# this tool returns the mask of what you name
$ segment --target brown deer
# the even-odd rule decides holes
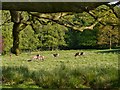
[[[45,58],[45,57],[38,54],[31,59],[33,59],[44,60]]]
[[[40,55],[38,54],[34,56],[33,55],[32,59],[26,60],[29,62],[33,61],[31,60],[35,60],[39,59]]]

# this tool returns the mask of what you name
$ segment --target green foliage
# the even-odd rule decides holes
[[[110,47],[110,42],[112,45],[112,47],[118,46],[119,41],[118,43],[119,39],[118,35],[119,37],[118,27],[117,26],[113,28],[110,26],[103,26],[105,27],[101,27],[98,34],[98,44],[102,46],[105,46],[106,44],[106,47]],[[111,39],[111,43],[110,41]]]
[[[114,7],[115,13],[116,11],[118,18],[120,15],[120,7],[119,6],[115,6],[117,7]]]
[[[47,25],[42,28],[42,32],[40,33],[39,37],[42,42],[42,48],[51,50],[58,49],[59,46],[63,46],[67,44],[66,43],[64,39],[65,33],[65,28],[57,24],[52,24],[54,25],[49,24]]]
[[[78,46],[79,40],[79,35],[82,34],[78,31],[76,31],[69,29],[70,30],[66,33],[66,37],[67,47],[68,47],[72,49],[79,48]]]
[[[66,37],[66,41],[68,45],[68,47],[72,49],[83,48],[91,48],[97,46],[97,34],[98,30],[96,29],[92,30],[85,30],[82,32],[71,30],[68,31]]]
[[[97,46],[97,34],[98,30],[96,29],[92,30],[93,31],[89,30],[84,30],[82,34],[81,32],[81,36],[80,34],[79,39],[80,37],[79,41],[80,39],[79,44],[81,46],[89,47],[93,47]]]
[[[91,25],[94,21],[94,18],[92,16],[85,12],[81,13],[77,13],[73,15],[75,16],[73,19],[74,23],[79,25],[82,26],[87,26]]]
[[[97,42],[100,47],[103,48],[109,48],[113,47],[113,48],[117,46],[118,46],[119,43],[118,42],[119,38],[118,40],[119,36],[118,38],[119,34],[118,36],[119,32],[118,31],[119,25],[119,21],[115,14],[113,12],[109,7],[105,5],[102,5],[100,6],[94,10],[91,11],[94,13],[95,17],[99,17],[100,19],[102,16],[102,20],[100,22],[97,27],[99,31],[98,34],[97,38],[98,42]],[[118,13],[118,11],[116,11],[117,9],[117,7],[113,8],[115,9],[116,13]],[[103,14],[108,13],[105,15]]]
[[[24,50],[33,50],[37,49],[37,48],[41,43],[38,38],[38,35],[34,34],[34,32],[30,26],[27,26],[25,29],[20,32],[20,48]]]
[[[3,54],[5,54],[9,52],[12,46],[13,41],[12,38],[13,40],[12,35],[12,25],[14,24],[10,23],[8,24],[7,24],[3,26],[2,25],[2,30],[3,44],[3,51],[4,49]]]
[[[3,54],[5,54],[9,52],[12,46],[12,40],[13,42],[12,37],[12,29],[13,23],[10,22],[10,15],[9,11],[1,11],[2,13],[1,12],[2,16],[2,22],[0,22],[4,25],[0,26],[1,29],[2,27],[2,31],[3,43]],[[5,23],[8,22],[10,23]]]

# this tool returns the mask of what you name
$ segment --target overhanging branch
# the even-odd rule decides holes
[[[82,12],[85,11],[81,9],[81,7],[85,7],[86,9],[86,6],[88,10],[91,10],[101,5],[108,3],[109,2],[2,2],[2,9],[4,10],[8,10],[23,11],[28,11],[33,12],[31,11],[35,12],[44,13],[49,13],[64,12]]]
[[[88,26],[84,26],[80,27],[78,26],[80,25],[76,26],[70,23],[64,23],[64,22],[59,20],[58,18],[58,20],[51,18],[47,17],[44,15],[40,15],[37,13],[38,14],[34,14],[29,12],[27,12],[33,16],[38,18],[39,21],[40,18],[49,20],[56,23],[64,26],[68,28],[73,28],[71,29],[82,31],[86,29],[92,30],[95,26],[95,25],[101,21],[103,17],[99,18],[96,18],[91,12],[87,12],[90,13],[95,19],[95,21],[92,25]],[[104,14],[105,15],[109,13],[109,10]]]

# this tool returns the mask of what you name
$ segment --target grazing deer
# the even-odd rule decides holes
[[[84,52],[80,52],[82,53],[78,52],[74,55],[75,57],[84,55]]]
[[[38,59],[40,55],[38,54],[34,56],[33,55],[32,59]]]
[[[80,52],[78,52],[73,56],[77,57],[75,56],[80,56]]]
[[[45,57],[38,54],[31,59],[33,59],[44,60]]]
[[[33,60],[28,60],[26,61],[31,62]]]
[[[39,56],[38,60],[39,59],[40,60],[44,60],[46,58],[43,56]]]
[[[84,53],[82,51],[80,55],[84,55]]]
[[[55,57],[58,57],[59,55],[60,54],[56,53],[52,55]]]

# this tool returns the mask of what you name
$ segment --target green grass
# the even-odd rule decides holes
[[[12,87],[35,88],[114,88],[119,86],[118,79],[118,59],[119,51],[113,50],[109,51],[111,50],[63,50],[59,51],[45,51],[28,53],[23,53],[19,56],[12,55],[11,61],[9,55],[2,56],[2,66],[1,64],[2,69],[3,79],[4,79],[3,83],[3,87]],[[40,54],[45,56],[45,60],[43,61],[36,60],[29,62],[26,60],[32,59],[30,58],[38,53],[40,53]],[[86,55],[75,58],[74,55],[74,54],[79,51],[84,51]],[[55,58],[51,55],[56,52],[59,52],[60,56],[56,58]]]

